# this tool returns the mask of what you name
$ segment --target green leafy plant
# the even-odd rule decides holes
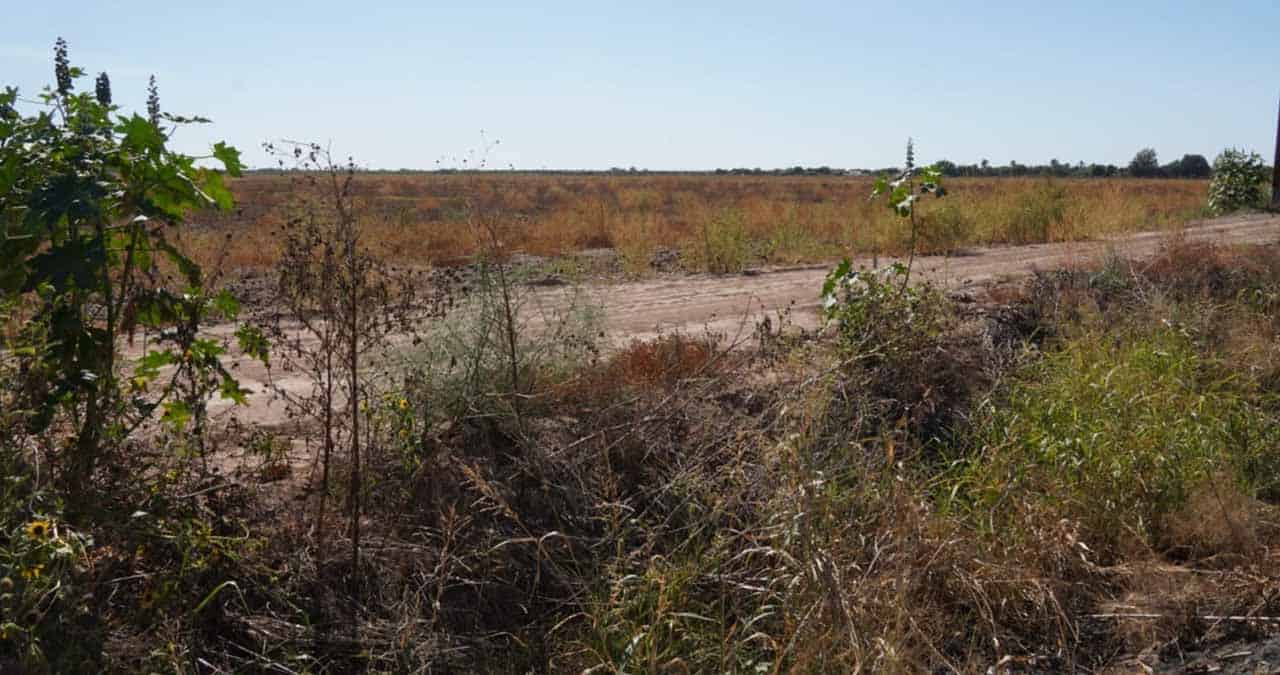
[[[915,346],[921,339],[936,336],[941,329],[943,299],[933,287],[912,287],[905,283],[909,273],[906,263],[897,262],[878,270],[866,269],[856,270],[847,259],[829,273],[823,287],[822,306],[826,321],[837,325],[841,338],[856,353],[879,358],[891,357],[902,349]]]
[[[1215,159],[1209,191],[1208,208],[1213,214],[1225,214],[1248,207],[1260,207],[1265,205],[1266,168],[1259,154],[1229,147]]]
[[[20,115],[18,90],[10,88],[0,95],[0,296],[21,303],[27,327],[12,348],[28,347],[24,368],[33,431],[67,430],[72,438],[65,461],[65,476],[82,491],[108,443],[122,439],[159,407],[175,425],[200,414],[197,408],[212,391],[240,402],[246,393],[217,358],[222,348],[198,336],[198,326],[214,311],[233,316],[237,307],[229,296],[209,294],[201,268],[171,243],[169,235],[194,208],[228,209],[234,202],[222,174],[239,175],[242,167],[238,151],[219,141],[207,157],[190,157],[167,147],[175,127],[209,120],[161,113],[153,80],[148,117],[121,114],[112,101],[109,77],[100,74],[92,94],[74,91],[83,70],[70,65],[65,42],[59,39],[55,49],[55,84],[40,95],[36,114]],[[158,348],[149,352],[127,387],[122,386],[118,342],[140,331],[155,332]],[[175,367],[173,377],[156,392],[147,391],[166,365]],[[241,334],[251,353],[263,353],[251,330]],[[178,383],[183,377],[192,385],[178,393]],[[210,161],[221,165],[222,172],[203,165]]]
[[[1228,476],[1250,492],[1274,486],[1276,431],[1266,413],[1252,405],[1249,386],[1197,352],[1194,341],[1172,327],[1146,333],[1123,330],[1086,334],[1024,370],[1002,398],[985,401],[979,410],[978,442],[981,451],[964,459],[950,493],[976,512],[977,520],[994,528],[1009,525],[1020,505],[1034,503],[1080,521],[1095,547],[1115,547],[1136,533],[1149,545],[1157,543],[1163,518],[1182,505],[1193,487],[1216,476]]]
[[[920,224],[915,208],[918,197],[924,194],[933,194],[938,197],[945,195],[945,189],[942,185],[942,170],[936,165],[927,166],[917,171],[914,162],[914,142],[908,138],[905,167],[900,175],[892,180],[887,176],[882,176],[876,180],[871,197],[873,200],[883,195],[887,195],[887,204],[899,217],[907,219],[910,225],[910,237],[908,247],[908,259],[902,279],[902,289],[906,289],[910,281],[910,276],[915,256]]]
[[[59,663],[63,654],[47,653],[48,647],[57,647],[59,642],[76,640],[76,615],[83,612],[86,589],[79,583],[90,539],[54,517],[43,514],[19,521],[7,513],[5,517],[5,535],[9,543],[0,551],[0,655],[16,658],[28,668],[42,671],[50,662]]]
[[[900,217],[908,220],[910,227],[909,254],[906,262],[895,262],[884,269],[858,270],[847,257],[827,275],[820,295],[825,321],[837,323],[842,335],[853,343],[864,344],[877,335],[883,337],[897,333],[899,327],[911,324],[920,311],[930,305],[936,294],[930,289],[911,289],[910,276],[923,219],[917,216],[916,203],[919,195],[930,194],[941,197],[946,192],[941,183],[941,171],[936,165],[917,170],[914,164],[914,143],[909,139],[907,144],[905,169],[892,181],[887,175],[877,179],[871,196],[872,200],[887,194],[887,204]]]
[[[706,271],[715,274],[728,274],[742,271],[748,264],[751,251],[750,242],[744,227],[742,214],[727,208],[710,219],[704,221],[702,225],[702,239],[701,262]]]

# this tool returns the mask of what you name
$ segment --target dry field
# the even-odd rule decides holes
[[[0,92],[0,536],[0,673],[31,673],[981,673],[992,675],[1280,672],[1280,213],[1259,213],[1248,172],[1215,161],[1215,185],[1181,180],[959,179],[902,218],[869,197],[868,177],[488,173],[344,174],[321,146],[289,147],[312,172],[259,173],[232,183],[240,210],[210,217],[197,207],[233,203],[220,175],[165,147],[171,121],[151,95],[146,118],[115,122],[106,74],[81,94],[59,38],[49,113],[23,117],[15,89]],[[219,143],[211,155],[236,175],[238,151]]]
[[[556,175],[494,172],[479,174],[369,174],[356,177],[366,240],[385,249],[398,263],[451,263],[476,253],[476,217],[500,221],[506,249],[549,257],[586,249],[614,248],[624,271],[644,274],[658,251],[678,250],[680,267],[689,271],[731,272],[755,265],[826,261],[848,254],[902,253],[908,240],[906,227],[882,204],[868,201],[872,178],[681,175]],[[1203,214],[1208,181],[1119,179],[961,178],[947,180],[948,197],[924,203],[922,253],[949,253],[976,245],[1037,243],[1088,239],[1110,234],[1161,229],[1186,222]],[[278,255],[277,227],[288,218],[297,175],[257,174],[233,182],[240,206],[234,213],[213,215],[207,226],[187,235],[189,248],[210,264],[222,254],[230,268],[269,267]]]

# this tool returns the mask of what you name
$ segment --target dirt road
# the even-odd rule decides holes
[[[640,282],[616,287],[606,292],[606,318],[610,334],[615,340],[650,336],[664,330],[700,330],[705,324],[717,332],[733,335],[747,318],[747,330],[751,320],[794,303],[792,320],[799,326],[817,326],[820,289],[830,265],[735,276],[710,276],[704,275]],[[1054,268],[1097,260],[1113,251],[1125,257],[1140,258],[1154,254],[1170,235],[1166,232],[1147,232],[1107,240],[974,249],[961,256],[916,258],[913,278],[925,279],[949,289],[977,287]],[[1186,239],[1232,245],[1280,242],[1280,216],[1248,215],[1206,221],[1186,228]],[[870,258],[855,263],[871,265]]]
[[[602,306],[607,337],[614,345],[673,331],[699,333],[708,329],[732,339],[749,335],[757,319],[791,306],[792,324],[804,327],[817,326],[819,291],[830,266],[815,266],[797,269],[765,270],[727,276],[698,275],[673,277],[596,287],[593,294]],[[1111,251],[1129,258],[1153,255],[1170,235],[1164,232],[1149,232],[1100,241],[976,249],[956,257],[925,257],[916,259],[917,279],[927,279],[950,290],[977,287],[1047,269],[1094,261]],[[244,422],[272,425],[286,421],[283,404],[271,401],[270,385],[299,393],[309,392],[310,382],[297,373],[269,373],[258,364],[242,364],[236,374],[253,393],[248,407],[231,409],[228,404],[215,400],[211,406],[212,414],[233,414]],[[1230,245],[1280,242],[1280,216],[1248,215],[1201,222],[1186,228],[1186,238]],[[561,289],[537,290],[545,304],[554,305],[565,292]],[[229,334],[234,327],[222,326],[211,329],[215,333]]]

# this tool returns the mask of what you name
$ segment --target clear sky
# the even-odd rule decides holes
[[[719,2],[715,3],[617,2],[460,3],[299,0],[226,0],[199,3],[86,0],[31,2],[11,1],[0,24],[0,81],[32,94],[52,80],[52,44],[59,34],[69,41],[73,64],[112,75],[117,103],[142,109],[147,74],[156,74],[166,111],[212,117],[213,127],[181,132],[179,146],[191,152],[220,137],[243,149],[251,165],[266,165],[260,142],[280,138],[318,140],[372,168],[431,168],[482,147],[483,137],[501,142],[489,155],[490,165],[525,169],[627,166],[656,169],[807,166],[872,167],[898,164],[906,137],[915,136],[920,159],[1033,163],[1091,161],[1126,164],[1140,147],[1153,146],[1165,162],[1192,152],[1212,157],[1225,146],[1243,146],[1271,158],[1280,90],[1280,2],[1093,2]]]

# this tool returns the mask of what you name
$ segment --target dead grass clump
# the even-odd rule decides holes
[[[719,344],[714,336],[693,337],[676,333],[645,340],[635,340],[600,360],[547,378],[538,385],[538,393],[551,408],[602,407],[630,397],[670,393],[692,379],[716,379],[735,367],[736,357],[731,350]]]
[[[489,662],[486,655],[502,654],[502,666],[554,670],[587,658],[564,636],[579,633],[593,610],[591,599],[607,585],[665,559],[676,560],[710,541],[714,532],[744,526],[739,519],[748,500],[759,498],[759,487],[747,487],[753,473],[741,460],[742,445],[723,442],[745,419],[710,393],[723,389],[736,370],[709,366],[715,360],[710,344],[684,338],[660,340],[621,359],[630,368],[596,367],[615,374],[613,386],[632,393],[587,401],[563,400],[525,407],[522,417],[463,417],[431,449],[430,469],[413,474],[436,487],[405,494],[412,501],[384,504],[387,511],[399,513],[397,529],[423,542],[423,556],[411,565],[402,592],[418,598],[409,605],[422,619],[406,616],[401,622],[419,622],[412,635],[438,643],[471,645],[459,658],[470,667]],[[382,465],[381,474],[392,483],[403,480],[403,464]],[[695,378],[675,378],[672,370],[699,375]],[[429,663],[449,663],[435,655]],[[622,379],[632,377],[638,391]]]
[[[1160,545],[1172,556],[1196,562],[1201,565],[1233,566],[1249,560],[1276,543],[1276,526],[1271,524],[1275,516],[1274,509],[1242,490],[1231,475],[1212,476],[1194,488],[1181,508],[1167,516],[1163,529],[1164,535]]]
[[[644,341],[635,341],[612,356],[605,369],[608,374],[617,377],[619,382],[632,386],[656,386],[670,389],[683,379],[709,375],[708,368],[721,351],[711,337],[695,338],[675,334]]]
[[[1258,246],[1227,248],[1203,242],[1191,242],[1175,239],[1168,243],[1155,258],[1139,266],[1140,273],[1152,283],[1181,299],[1205,298],[1219,300],[1236,300],[1242,293],[1250,297],[1242,298],[1247,301],[1267,300],[1266,296],[1275,294],[1280,287],[1280,256],[1275,255],[1275,247]]]

